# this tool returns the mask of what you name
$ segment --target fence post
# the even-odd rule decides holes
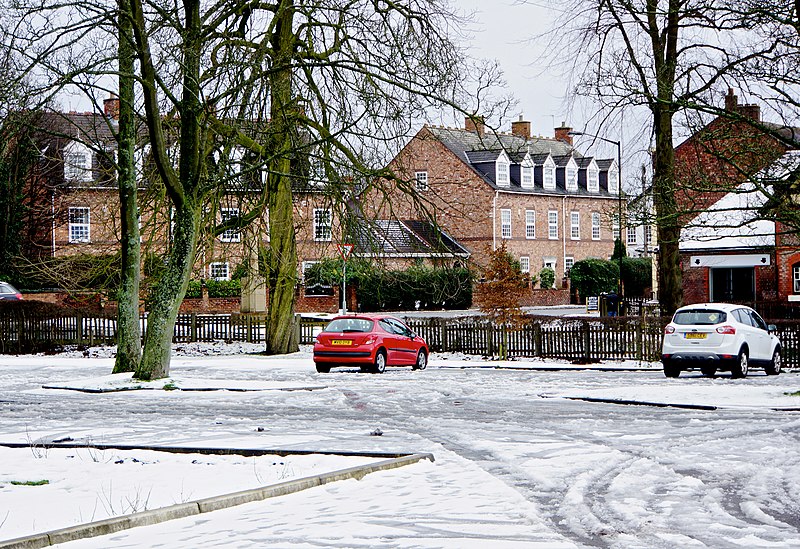
[[[78,311],[75,316],[76,320],[76,339],[75,344],[80,345],[83,339],[83,317],[82,312]]]
[[[293,327],[295,340],[299,343],[301,342],[301,316],[298,312],[294,316],[294,320]]]
[[[591,343],[589,322],[584,320],[582,323],[582,327],[584,348],[584,359],[586,364],[590,363],[591,359],[591,352],[590,345]]]
[[[190,342],[197,342],[197,322],[196,313],[190,313]]]
[[[443,317],[439,319],[440,337],[440,352],[448,352],[447,329],[447,319]]]
[[[537,322],[533,325],[534,329],[534,356],[538,357],[542,357],[542,330],[541,323]]]

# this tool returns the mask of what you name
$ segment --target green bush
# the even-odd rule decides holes
[[[540,271],[539,275],[540,283],[540,287],[546,289],[553,288],[555,281],[555,272],[552,268],[546,267]]]
[[[596,296],[602,293],[616,291],[617,289],[619,272],[619,263],[600,259],[586,259],[575,262],[570,272],[569,276],[572,286],[577,290],[582,300],[589,296]]]
[[[224,298],[241,296],[241,284],[239,280],[205,280],[209,298]],[[188,283],[187,290],[185,296],[187,298],[198,298],[202,297],[202,281],[197,280],[193,280]]]
[[[650,258],[631,258],[627,257],[622,259],[622,277],[624,288],[624,293],[626,297],[643,297],[646,289],[652,287],[652,262]]]

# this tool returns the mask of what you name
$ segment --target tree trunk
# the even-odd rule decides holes
[[[194,261],[200,220],[200,207],[188,205],[175,211],[175,234],[167,268],[154,290],[148,312],[144,351],[141,362],[135,373],[134,378],[143,380],[160,379],[168,376],[171,354],[171,348],[176,318],[186,290]]]
[[[296,108],[292,94],[292,60],[295,41],[292,27],[294,11],[293,2],[287,0],[276,15],[276,28],[273,39],[273,48],[276,53],[275,66],[270,78],[271,90],[270,152],[272,159],[269,164],[268,187],[270,243],[269,298],[267,337],[267,353],[282,354],[297,351],[299,347],[292,328],[294,317],[294,300],[297,277],[297,256],[293,216],[292,187],[292,164],[293,136],[297,136],[296,125]]]
[[[656,147],[654,166],[653,192],[656,215],[658,222],[658,243],[659,299],[662,315],[669,316],[682,304],[682,275],[679,250],[680,222],[675,192],[675,160],[672,139],[672,111],[656,109],[654,114]]]
[[[136,371],[141,358],[141,335],[139,317],[139,288],[141,252],[137,197],[137,177],[134,158],[136,135],[134,112],[134,55],[129,4],[124,0],[119,1],[119,90],[118,179],[121,219],[121,280],[118,295],[117,334],[117,352],[113,373]]]

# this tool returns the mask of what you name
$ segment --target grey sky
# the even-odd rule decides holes
[[[518,0],[453,0],[453,5],[462,10],[474,13],[475,22],[472,28],[471,53],[476,57],[495,59],[501,64],[509,91],[520,102],[511,119],[521,114],[532,123],[534,133],[551,137],[554,127],[564,121],[574,127],[582,126],[582,121],[570,120],[565,99],[567,85],[564,79],[543,67],[536,59],[543,53],[543,43],[535,40],[535,36],[550,29],[554,23],[555,16],[549,9],[528,4],[520,4]],[[511,123],[505,120],[505,127]]]

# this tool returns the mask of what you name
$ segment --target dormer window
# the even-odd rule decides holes
[[[496,181],[498,185],[503,186],[510,186],[510,179],[509,170],[510,166],[508,160],[502,155],[496,160]]]
[[[519,185],[524,189],[533,189],[533,162],[531,159],[530,155],[526,155],[520,166],[520,178]]]
[[[73,141],[66,146],[63,151],[64,169],[64,179],[74,181],[90,181],[92,178],[92,155],[90,150],[85,145]]]
[[[570,191],[576,191],[578,188],[578,171],[577,167],[571,162],[567,166],[565,170],[566,176],[566,189]]]
[[[591,164],[587,169],[587,190],[590,192],[599,192],[599,171],[596,166],[597,165]]]
[[[617,168],[611,168],[608,173],[608,192],[612,194],[618,194],[619,190],[619,174]]]
[[[545,162],[543,166],[543,188],[545,189],[554,190],[556,187],[556,168],[555,164],[552,160],[552,158],[548,158]]]

